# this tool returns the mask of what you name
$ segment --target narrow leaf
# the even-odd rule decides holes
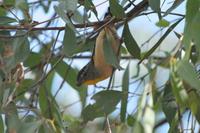
[[[137,43],[131,34],[130,30],[129,29],[128,23],[126,23],[124,27],[123,33],[122,37],[123,36],[126,47],[130,54],[134,57],[138,59],[140,59],[140,48],[139,48]]]
[[[74,30],[72,30],[72,28],[67,25],[66,26],[65,33],[63,42],[64,44],[64,53],[68,56],[72,56],[73,55],[75,50],[77,46],[76,43],[76,36]]]
[[[199,22],[200,20],[200,15],[199,11],[200,5],[200,1],[196,1],[198,0],[194,1],[187,1],[186,8],[186,24],[184,30],[184,34],[183,43],[187,51],[187,48],[188,50],[190,44],[192,43],[197,46],[197,51],[200,51],[200,44],[199,46],[200,40],[199,36],[200,28]]]
[[[2,114],[0,117],[0,132],[3,133],[4,133],[4,123],[2,118]]]
[[[160,0],[148,0],[149,2],[149,4],[152,10],[157,11],[155,12],[160,12]]]
[[[177,112],[178,106],[176,102],[171,89],[172,89],[172,85],[171,87],[170,83],[168,83],[165,88],[164,91],[164,93],[162,101],[162,105],[163,111],[169,124],[173,124],[172,123],[175,118],[175,116]]]
[[[128,65],[125,71],[123,76],[122,87],[122,91],[123,95],[122,96],[121,105],[120,118],[122,122],[125,122],[126,118],[127,107],[128,99],[129,85],[129,65]]]
[[[122,6],[118,4],[120,3],[117,2],[117,0],[109,0],[110,10],[113,16],[116,16],[114,17],[121,19],[119,18],[124,18],[125,16],[124,10]]]
[[[200,89],[200,81],[198,79],[198,74],[196,72],[194,67],[188,62],[184,60],[182,62],[181,60],[178,64],[178,68],[177,71],[179,76],[192,87],[198,90]]]
[[[109,34],[106,34],[106,38],[105,36],[103,47],[105,59],[107,63],[112,65],[114,67],[118,69],[122,69],[120,65],[119,66],[119,61],[117,56],[112,48],[111,43],[112,45],[112,42],[108,35]]]

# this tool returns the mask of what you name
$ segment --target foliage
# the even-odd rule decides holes
[[[147,133],[154,132],[165,124],[169,124],[168,132],[184,132],[188,130],[194,132],[198,130],[200,121],[200,90],[199,73],[196,69],[200,60],[200,39],[199,35],[200,31],[200,0],[109,0],[96,2],[91,0],[34,0],[4,0],[0,2],[0,107],[0,132],[17,133],[29,133],[80,132],[95,132],[102,129],[106,132],[114,132],[118,133],[127,132]],[[120,72],[115,71],[110,79],[94,86],[94,88],[84,86],[78,87],[76,84],[76,78],[78,71],[80,59],[90,59],[92,56],[85,56],[85,53],[92,53],[98,32],[111,23],[114,23],[119,33],[123,32],[119,37],[121,41],[121,63],[118,63],[118,59],[113,52],[110,43],[109,38],[105,37],[104,54],[108,63],[123,71],[123,75],[121,79],[116,75]],[[66,84],[71,88],[77,92],[82,109],[80,116],[75,117],[67,112],[68,108],[62,109],[62,105],[58,104],[59,92],[64,89]],[[146,31],[143,31],[142,38],[143,43],[132,33],[133,29],[131,23],[136,21],[142,16],[142,21],[149,22],[149,19],[154,21],[152,27],[160,30],[151,36],[145,37]],[[102,11],[98,8],[108,3],[112,17],[109,19],[104,19],[100,17]],[[168,44],[173,50],[163,50],[159,49],[164,45],[166,39],[171,36],[175,37],[174,38],[173,44]],[[178,7],[184,4],[186,5],[186,13],[173,12]],[[159,75],[167,78],[161,86],[157,84]],[[44,22],[40,20],[40,14],[35,14],[42,11],[45,18]],[[161,69],[166,69],[169,75],[160,75]],[[62,82],[58,84],[56,78],[61,77]],[[159,38],[155,41],[152,41],[155,36]],[[122,81],[119,86],[117,80]],[[140,28],[144,27],[142,22]],[[144,46],[149,47],[144,50]],[[188,119],[187,124],[184,119]],[[152,45],[146,46],[152,42]],[[71,93],[66,96],[70,97]],[[90,89],[93,89],[92,94]]]

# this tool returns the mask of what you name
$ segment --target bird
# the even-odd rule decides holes
[[[79,72],[77,76],[77,86],[86,85],[95,85],[96,83],[106,79],[112,75],[113,71],[115,69],[111,64],[107,63],[104,53],[104,45],[110,45],[113,50],[114,54],[118,57],[119,57],[120,39],[117,34],[117,31],[114,24],[112,23],[105,25],[105,26],[100,32],[97,37],[95,45],[91,59],[88,64],[83,67]],[[111,43],[107,43],[105,44],[105,39],[109,39]]]

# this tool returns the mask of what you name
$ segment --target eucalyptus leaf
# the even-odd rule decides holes
[[[124,18],[125,16],[124,10],[122,6],[120,4],[119,6],[118,0],[109,0],[110,8],[110,10],[113,16],[116,16],[114,17],[121,19],[119,18]]]
[[[96,102],[85,107],[82,112],[82,116],[85,122],[92,120],[93,120],[98,117],[105,116],[103,115],[108,115],[110,113],[115,110],[117,104],[118,104],[122,97],[122,93],[120,91],[110,90],[105,90],[107,91],[103,91],[99,92],[92,97],[95,101]]]
[[[64,45],[64,53],[68,56],[72,56],[74,53],[77,47],[76,40],[76,36],[74,30],[72,29],[67,25],[66,24],[64,39],[63,41]]]
[[[184,34],[183,43],[186,49],[186,50],[190,48],[189,47],[193,42],[195,46],[196,44],[197,50],[198,51],[200,51],[200,47],[199,42],[200,44],[200,39],[198,35],[200,31],[200,24],[199,26],[200,16],[199,10],[200,6],[200,1],[187,1],[186,8],[186,24],[184,28]]]
[[[103,46],[104,56],[107,63],[112,65],[114,67],[120,70],[121,69],[123,68],[119,65],[119,61],[118,58],[113,49],[111,45],[112,43],[112,41],[108,34],[106,34],[106,37],[105,37]]]
[[[140,48],[139,48],[137,43],[131,34],[130,30],[129,29],[128,23],[126,23],[124,27],[123,33],[122,37],[123,36],[126,47],[130,54],[134,57],[138,59],[140,59]]]
[[[153,10],[157,12],[160,12],[160,0],[148,0],[149,2],[149,4],[152,9]]]
[[[129,85],[129,65],[128,65],[124,73],[122,83],[122,96],[121,105],[120,118],[122,122],[125,122],[126,118],[127,109],[128,99]]]
[[[182,79],[189,84],[189,85],[198,90],[200,90],[200,82],[198,78],[198,74],[196,72],[194,67],[188,62],[184,60],[182,62],[181,60],[178,64],[178,67],[177,72],[181,79]]]

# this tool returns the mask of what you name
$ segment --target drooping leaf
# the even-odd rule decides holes
[[[170,70],[171,70],[170,74],[171,72],[170,77],[170,83],[173,94],[175,97],[176,102],[181,106],[184,107],[187,105],[188,99],[188,95],[186,91],[183,87],[183,83],[179,75],[178,74],[177,70],[178,70],[177,64],[176,60],[174,60],[172,59],[170,63]]]
[[[182,62],[181,60],[178,64],[178,68],[177,70],[178,74],[180,77],[182,79],[189,84],[189,85],[198,90],[200,89],[200,82],[198,78],[198,74],[196,72],[194,67],[188,62],[184,60]]]
[[[51,90],[51,85],[47,83],[43,84],[39,90],[39,104],[41,111],[41,112],[46,118],[50,118],[51,119],[53,114],[52,113],[52,106],[51,106],[53,101],[50,101],[50,97],[52,97]],[[48,80],[46,81],[50,80],[51,84],[53,79],[54,73],[53,71],[47,78],[46,80]]]
[[[90,105],[86,106],[87,107],[83,109],[82,114],[83,119],[85,122],[94,120],[95,118],[99,117],[104,116],[104,114],[99,108],[99,107],[94,104],[93,105],[89,104]]]
[[[77,46],[76,43],[76,36],[74,30],[67,25],[66,26],[65,33],[63,42],[64,44],[64,53],[68,56],[72,56],[73,55],[75,50]]]
[[[121,5],[120,6],[117,0],[109,0],[110,10],[113,16],[116,16],[114,17],[121,19],[119,18],[124,18],[125,16],[124,10]]]
[[[101,107],[102,111],[107,114],[108,113],[112,112],[115,108],[117,104],[118,104],[121,99],[121,95],[122,96],[120,91],[110,90],[105,90],[107,91],[102,91],[96,94],[91,98],[93,99],[97,102],[95,104],[99,107]]]
[[[120,65],[119,64],[118,58],[113,49],[112,48],[111,43],[112,45],[112,41],[108,34],[106,34],[106,37],[105,37],[103,46],[104,56],[107,63],[112,65],[114,67],[118,69],[122,69]]]
[[[126,118],[127,109],[128,99],[129,85],[129,65],[128,65],[125,71],[123,76],[122,87],[122,96],[121,105],[120,118],[122,122],[125,122]]]
[[[42,56],[40,53],[30,52],[29,56],[27,58],[23,64],[25,67],[33,67],[37,65],[41,62]]]
[[[4,123],[1,115],[0,117],[0,132],[4,133]]]
[[[152,10],[157,11],[155,12],[160,12],[160,0],[148,0],[149,2],[149,4]]]
[[[93,99],[96,101],[95,103],[91,105],[91,104],[87,106],[86,107],[82,112],[82,116],[85,122],[92,120],[93,120],[98,117],[102,116],[107,115],[113,111],[115,110],[116,106],[119,102],[121,100],[121,96],[122,96],[120,91],[110,90],[105,90],[107,91],[102,91],[94,95],[92,98]]]
[[[199,114],[200,110],[200,103],[199,105],[200,94],[196,91],[190,91],[188,95],[189,95],[188,101],[189,101],[188,105],[189,103],[189,108],[190,108],[192,113],[195,117],[195,118],[199,123],[200,121],[200,112]]]
[[[39,105],[43,116],[49,120],[47,121],[48,125],[50,125],[55,132],[61,132],[65,130],[64,127],[63,122],[61,116],[61,114],[59,110],[59,107],[56,101],[54,96],[53,96],[51,92],[52,86],[54,75],[53,71],[47,78],[45,81],[45,82],[41,87],[39,91]]]
[[[130,30],[129,29],[128,23],[126,23],[124,27],[123,33],[122,37],[123,36],[126,47],[130,54],[134,57],[138,59],[140,59],[140,48],[139,48],[137,43],[131,34]]]
[[[163,99],[162,100],[162,104],[163,112],[165,113],[166,117],[167,120],[169,124],[171,124],[173,120],[174,118],[175,120],[175,116],[177,113],[178,106],[173,95],[171,88],[172,88],[170,84],[168,83],[165,88],[164,91]]]
[[[200,51],[200,44],[199,46],[200,40],[199,35],[198,35],[200,31],[200,27],[199,23],[200,19],[200,10],[199,12],[200,5],[200,1],[187,1],[186,10],[186,24],[184,30],[184,34],[183,43],[185,47],[186,51],[188,49],[191,44],[193,44],[197,47],[197,51]]]
[[[84,6],[86,9],[87,10],[92,10],[96,16],[98,16],[98,12],[96,10],[95,6],[92,1],[93,0],[84,0]]]

